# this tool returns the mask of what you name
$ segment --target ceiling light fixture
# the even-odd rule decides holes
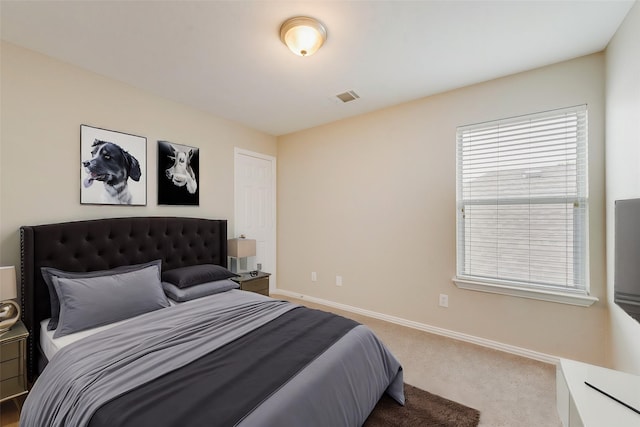
[[[300,56],[309,56],[314,54],[323,44],[328,36],[325,28],[320,22],[313,18],[307,17],[295,17],[287,20],[283,23],[280,29],[280,37],[283,43],[287,45],[292,52]]]

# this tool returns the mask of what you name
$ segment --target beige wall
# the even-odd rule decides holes
[[[598,54],[431,97],[291,135],[275,138],[7,43],[1,43],[0,167],[0,265],[19,263],[19,225],[129,215],[179,215],[230,219],[233,231],[233,146],[278,156],[278,284],[281,288],[550,354],[608,365],[607,351],[608,325],[604,262],[604,56]],[[592,294],[602,299],[591,309],[456,289],[451,280],[455,272],[455,126],[583,103],[589,104],[591,217],[590,242]],[[147,137],[147,207],[82,206],[79,202],[79,124],[87,124]],[[156,206],[156,142],[158,138],[199,147],[201,151],[201,200],[199,208]],[[624,334],[614,338],[613,360],[622,360],[629,350],[631,333],[637,335],[636,325],[614,313],[611,322],[626,321]],[[607,66],[623,73],[619,62],[633,37],[616,36],[622,53],[608,52]],[[449,309],[440,308],[437,304],[439,293],[449,294]],[[335,275],[343,275],[344,286],[335,287]],[[318,272],[318,283],[310,282],[310,271]],[[626,173],[636,174],[630,163]],[[637,25],[638,5],[633,11]]]
[[[233,166],[234,146],[276,156],[276,138],[145,92],[129,86],[8,43],[1,44],[0,225],[0,265],[19,265],[19,226],[62,221],[122,216],[182,216],[230,219],[229,234],[233,232]],[[137,207],[80,205],[80,138],[80,124],[85,124],[147,137],[147,207]],[[157,206],[157,139],[199,147],[200,151],[200,207]]]
[[[610,303],[611,345],[611,359],[615,368],[640,375],[640,325],[613,303],[614,251],[614,201],[618,199],[640,198],[640,34],[640,3],[636,2],[606,50],[606,85],[607,89],[606,104],[607,113],[606,150],[607,231],[608,299]]]
[[[605,282],[604,201],[604,55],[597,54],[465,88],[278,138],[278,288],[353,306],[545,353],[608,365],[606,346],[608,323]],[[592,294],[602,300],[589,308],[457,289],[451,280],[455,273],[455,195],[456,191],[455,132],[457,126],[585,103],[589,109],[590,223],[590,274]],[[449,294],[449,308],[438,307],[438,295]],[[335,286],[335,275],[343,275],[343,287]],[[318,272],[318,281],[314,283],[309,279],[312,271]]]

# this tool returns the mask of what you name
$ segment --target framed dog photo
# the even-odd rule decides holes
[[[80,130],[81,153],[80,176],[80,190],[81,204],[99,204],[145,206],[147,197],[146,192],[146,138],[139,136],[94,127],[86,125],[81,125]]]
[[[199,148],[173,143],[166,141],[158,141],[158,205],[186,205],[199,206]]]

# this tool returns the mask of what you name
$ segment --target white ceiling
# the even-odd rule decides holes
[[[278,0],[210,1],[16,1],[0,0],[1,38],[153,93],[192,106],[273,135],[281,135],[434,94],[604,50],[635,0],[562,0],[461,1],[441,0],[419,1],[282,1]],[[313,57],[299,57],[291,53],[279,40],[279,27],[285,19],[298,15],[312,16],[325,23],[329,39]],[[353,89],[361,98],[343,105],[334,95]]]

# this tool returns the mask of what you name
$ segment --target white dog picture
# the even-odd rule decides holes
[[[80,176],[81,204],[137,205],[142,206],[146,205],[146,138],[129,134],[102,129],[81,124],[81,145]]]
[[[166,141],[158,141],[158,204],[165,205],[199,205],[199,149],[194,147],[173,143]]]

